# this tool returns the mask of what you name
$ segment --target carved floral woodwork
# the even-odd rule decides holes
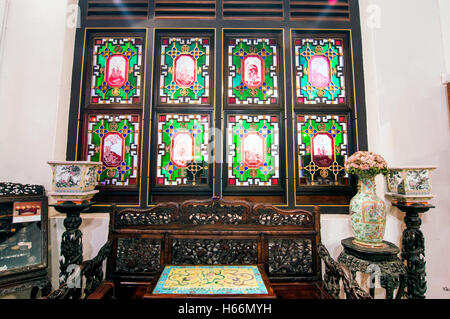
[[[160,268],[161,241],[157,239],[135,237],[133,238],[119,238],[117,242],[116,259],[116,270],[119,272],[135,273],[152,272],[157,272]]]
[[[172,263],[175,264],[257,264],[257,240],[241,240],[225,239],[221,240],[207,239],[174,239],[172,246]]]

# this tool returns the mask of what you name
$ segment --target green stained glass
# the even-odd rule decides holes
[[[347,116],[335,116],[297,115],[297,130],[299,165],[299,183],[310,185],[347,185],[349,182],[348,175],[344,170],[344,164],[348,154],[347,125]]]
[[[228,40],[228,104],[279,104],[278,76],[277,55],[278,55],[276,39],[258,39],[237,38]]]
[[[137,185],[138,181],[138,147],[140,130],[139,129],[139,115],[90,115],[88,125],[87,161],[102,162],[102,167],[97,173],[97,178],[100,185],[131,186]]]
[[[274,186],[279,185],[280,180],[279,163],[279,120],[278,116],[262,116],[230,115],[228,118],[227,137],[228,141],[228,184],[232,186]]]
[[[91,96],[91,103],[96,104],[139,104],[141,101],[141,74],[143,50],[142,42],[142,38],[94,38],[93,66],[93,70]]]
[[[344,73],[344,52],[342,39],[298,39],[295,41],[296,71],[296,92],[297,104],[344,104],[346,100]]]
[[[198,185],[207,184],[208,180],[208,149],[209,119],[208,115],[200,115],[160,114],[158,125],[158,144],[157,167],[157,177],[156,184],[169,186],[182,185]]]
[[[208,104],[210,97],[209,83],[210,79],[210,38],[161,38],[161,62],[159,102],[162,103],[201,104]]]

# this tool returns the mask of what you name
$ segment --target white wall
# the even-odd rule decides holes
[[[442,29],[442,36],[444,52],[445,62],[446,66],[443,80],[446,82],[450,82],[450,1],[446,0],[439,0],[438,3],[440,11],[440,18]]]
[[[77,0],[0,0],[0,26],[5,27],[0,38],[0,125],[3,133],[0,137],[1,168],[0,181],[7,181],[43,185],[50,190],[51,174],[47,161],[54,159],[65,159],[67,137],[69,104],[74,46],[75,29],[67,6],[77,2]],[[53,240],[56,234],[55,219],[51,218],[49,228],[49,258],[50,268],[58,270],[58,260],[59,251],[52,253],[52,249],[60,246]],[[54,210],[50,209],[49,215],[55,214]]]
[[[450,207],[449,188],[450,172],[448,168],[450,153],[449,118],[446,97],[446,89],[441,80],[441,74],[446,72],[442,33],[450,35],[449,24],[448,3],[441,16],[438,1],[420,0],[361,0],[361,7],[366,95],[368,122],[369,149],[383,155],[391,166],[424,165],[434,164],[440,167],[433,172],[433,192],[438,197],[431,202],[437,207],[423,216],[422,230],[425,236],[426,266],[428,289],[427,298],[450,298],[450,294],[442,289],[450,286],[450,272],[448,268],[450,257],[447,247],[450,240],[450,216],[448,212]],[[400,245],[400,233],[402,225],[403,214],[394,208],[390,210],[386,238]],[[367,23],[368,18],[367,11],[370,5],[379,7],[379,28],[370,28]],[[444,15],[447,19],[444,24],[439,23]],[[384,184],[378,183],[379,189],[384,188]]]
[[[369,145],[369,149],[383,155],[392,166],[437,164],[440,168],[434,172],[433,189],[438,196],[433,202],[437,207],[423,217],[423,230],[426,240],[428,298],[450,298],[450,293],[444,291],[443,287],[450,287],[450,273],[446,265],[450,264],[450,257],[446,246],[450,240],[448,228],[450,224],[449,179],[448,160],[450,156],[449,121],[448,110],[441,74],[449,72],[449,0],[360,0],[362,25]],[[3,132],[10,132],[0,136],[1,166],[0,180],[44,185],[48,190],[50,186],[50,170],[46,162],[52,159],[65,159],[75,28],[72,24],[72,12],[67,12],[67,6],[77,0],[12,0],[10,4],[4,41],[4,56],[0,60],[0,126]],[[92,258],[107,239],[108,214],[84,214],[81,229],[84,235],[84,259]],[[352,236],[348,215],[323,215],[321,219],[322,227],[322,240],[335,259],[342,250],[340,240]],[[54,286],[58,283],[59,264],[58,259],[63,217],[51,210],[50,227],[51,275]],[[400,246],[404,215],[396,209],[389,208],[385,239]],[[382,177],[377,177],[378,193],[384,199],[384,182]],[[3,6],[5,0],[0,0],[0,11]]]

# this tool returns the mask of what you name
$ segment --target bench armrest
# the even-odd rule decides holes
[[[93,259],[85,261],[81,265],[81,275],[86,278],[86,283],[84,291],[86,298],[95,291],[96,291],[102,282],[103,278],[103,262],[110,256],[112,246],[112,242],[108,241],[99,251],[97,255]]]
[[[353,277],[348,267],[341,263],[339,263],[332,258],[325,246],[320,242],[317,246],[319,256],[325,265],[324,284],[324,289],[334,298],[338,300],[341,287],[340,283],[342,282],[345,294],[348,299],[373,299],[371,295],[362,289],[360,287],[357,281]]]
[[[115,286],[113,282],[107,281],[103,281],[94,292],[92,292],[88,297],[87,295],[87,299],[110,299],[114,297],[115,293]]]

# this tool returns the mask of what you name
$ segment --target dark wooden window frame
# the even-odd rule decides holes
[[[297,159],[295,143],[295,112],[311,111],[293,106],[292,47],[291,35],[297,31],[302,32],[344,33],[348,35],[352,64],[351,75],[353,82],[351,86],[351,97],[354,104],[345,112],[349,117],[349,126],[354,133],[349,155],[353,152],[367,149],[367,136],[360,18],[358,0],[349,0],[350,19],[312,19],[298,20],[290,19],[289,1],[285,0],[283,6],[284,13],[282,19],[274,20],[233,20],[223,17],[223,0],[216,1],[216,19],[155,19],[152,11],[146,19],[87,19],[87,0],[80,0],[80,27],[76,32],[68,138],[66,160],[83,160],[82,148],[86,86],[87,67],[89,63],[85,39],[90,33],[105,32],[146,32],[144,78],[145,98],[141,115],[141,161],[139,191],[131,191],[121,190],[104,192],[103,196],[94,206],[95,211],[106,211],[113,201],[124,207],[149,207],[160,201],[167,201],[166,196],[152,193],[151,178],[150,152],[155,136],[153,132],[154,114],[160,110],[152,106],[154,73],[154,48],[155,32],[162,29],[167,30],[205,29],[213,32],[215,37],[214,80],[215,80],[213,108],[204,111],[212,113],[212,121],[210,127],[219,127],[224,128],[225,118],[222,107],[223,68],[221,63],[223,49],[223,30],[230,29],[250,30],[261,28],[277,31],[281,29],[283,34],[283,53],[284,73],[280,80],[284,87],[283,91],[284,106],[281,110],[281,119],[285,141],[285,156],[280,162],[289,164],[285,167],[284,194],[270,193],[263,192],[245,195],[224,193],[222,177],[222,160],[225,151],[223,143],[224,137],[214,140],[214,150],[215,161],[211,192],[197,194],[193,192],[178,196],[178,200],[216,196],[231,199],[241,198],[249,200],[274,203],[281,208],[300,208],[307,209],[315,205],[321,205],[321,213],[348,213],[348,201],[356,191],[356,184],[353,178],[350,188],[344,191],[334,188],[326,190],[303,190],[296,185]],[[274,110],[261,110],[261,112],[273,112]],[[280,146],[284,142],[280,137]],[[324,113],[319,110],[314,113]],[[335,110],[341,113],[345,110]]]

